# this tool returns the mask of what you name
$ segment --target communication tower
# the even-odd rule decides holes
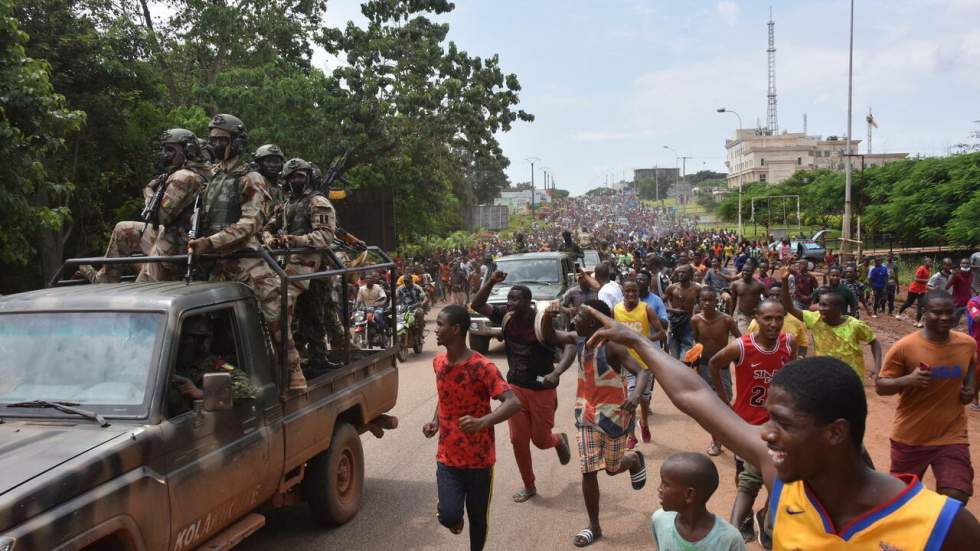
[[[778,131],[777,112],[776,86],[775,81],[775,57],[774,34],[774,21],[772,15],[772,10],[770,7],[770,19],[768,23],[768,92],[767,123],[766,132],[771,135],[775,135]]]

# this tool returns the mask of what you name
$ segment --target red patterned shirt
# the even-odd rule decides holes
[[[473,352],[465,362],[458,364],[450,364],[445,353],[437,355],[433,360],[438,398],[439,439],[437,461],[447,466],[459,468],[480,469],[492,466],[495,462],[495,444],[493,427],[471,434],[464,433],[459,427],[459,419],[466,415],[479,418],[491,413],[490,400],[499,396],[510,389],[495,364],[477,352]]]

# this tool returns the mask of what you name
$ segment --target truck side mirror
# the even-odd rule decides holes
[[[231,409],[233,405],[232,390],[233,382],[230,373],[208,373],[203,376],[204,410],[210,412],[226,410]]]

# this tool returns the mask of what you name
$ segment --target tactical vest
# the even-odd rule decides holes
[[[305,235],[311,233],[313,230],[311,215],[311,203],[314,196],[318,195],[323,196],[318,192],[313,192],[304,195],[298,199],[289,201],[286,206],[286,213],[287,233],[291,235]]]
[[[211,236],[221,231],[228,226],[237,222],[241,219],[241,178],[246,174],[247,166],[236,166],[230,173],[220,172],[213,176],[206,189],[202,208],[204,216],[202,226],[202,236]]]

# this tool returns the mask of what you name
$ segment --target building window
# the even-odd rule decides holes
[[[763,158],[759,160],[761,161],[760,162],[761,166],[765,166],[765,159]]]
[[[797,165],[800,166],[802,165],[802,159],[803,158],[799,157],[797,159]]]
[[[760,174],[759,177],[759,181],[762,182],[766,182],[767,180],[767,175],[765,174]]]

